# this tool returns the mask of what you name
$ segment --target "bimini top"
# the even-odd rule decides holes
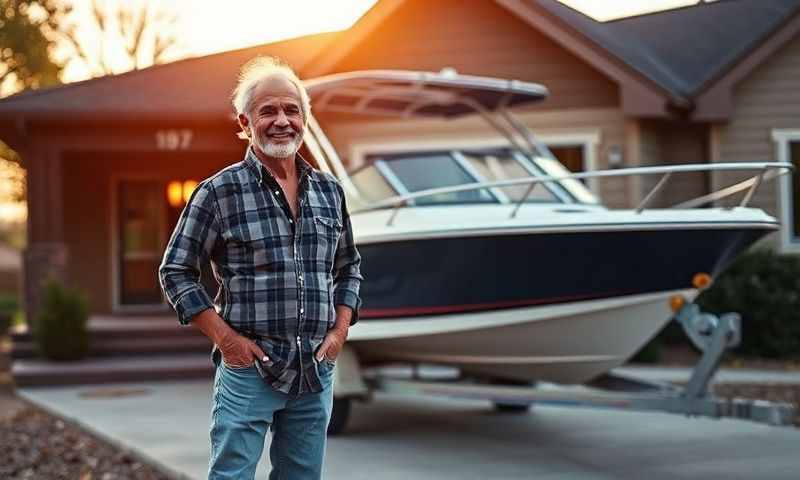
[[[315,111],[328,111],[408,117],[415,116],[451,118],[474,113],[480,110],[493,111],[507,107],[514,107],[542,100],[549,94],[547,88],[539,84],[479,76],[461,75],[452,69],[443,69],[440,73],[399,70],[378,70],[360,71],[329,75],[305,81],[305,85],[312,99]]]

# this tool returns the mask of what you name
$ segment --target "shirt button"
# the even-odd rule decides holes
[[[274,193],[276,194],[274,195],[280,195],[280,191],[278,190],[277,189]]]
[[[294,223],[292,219],[289,219],[289,223],[292,224]]]
[[[304,313],[304,309],[302,307],[300,310],[300,314],[303,314]]]

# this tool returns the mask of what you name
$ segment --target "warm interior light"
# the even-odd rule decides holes
[[[695,288],[702,289],[707,288],[712,282],[711,276],[709,274],[700,272],[694,275],[692,282]]]
[[[183,197],[182,192],[183,188],[180,181],[170,181],[167,186],[167,196],[168,202],[171,207],[176,208],[180,207],[183,202]]]
[[[183,182],[183,202],[187,204],[192,193],[197,186],[198,182],[194,180],[187,180]]]
[[[686,302],[685,298],[681,295],[675,295],[670,298],[669,302],[671,310],[676,313],[684,306]]]

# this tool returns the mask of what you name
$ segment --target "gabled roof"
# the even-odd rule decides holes
[[[599,22],[555,0],[530,0],[535,2],[598,45],[673,94],[689,98],[694,96],[709,83],[724,73],[733,65],[800,10],[800,0],[721,0],[606,22]]]
[[[730,110],[718,106],[731,103],[729,85],[734,77],[740,78],[800,29],[800,0],[722,0],[607,22],[599,22],[555,0],[493,0],[501,7],[509,10],[620,85],[622,108],[630,116],[664,116],[671,105],[688,111],[696,101],[704,118],[724,118]],[[273,54],[288,60],[302,78],[328,74],[341,59],[383,25],[408,0],[380,0],[347,31],[306,36],[260,46],[189,59],[132,72],[17,95],[0,100],[0,119],[19,125],[20,119],[56,119],[69,121],[107,117],[147,120],[191,117],[198,120],[228,121],[232,114],[229,98],[239,66],[257,54]]]
[[[0,118],[11,119],[22,116],[26,118],[53,117],[63,113],[71,119],[96,117],[105,114],[134,118],[168,118],[175,115],[194,116],[204,119],[226,119],[233,114],[230,97],[239,70],[244,63],[259,54],[276,55],[289,62],[296,70],[301,71],[316,53],[341,33],[335,32],[312,35],[238,50],[187,59],[112,76],[107,76],[46,89],[25,92],[0,100]]]

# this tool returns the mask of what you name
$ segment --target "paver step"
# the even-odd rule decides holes
[[[126,339],[117,338],[111,339],[104,339],[90,338],[90,356],[105,357],[162,354],[166,355],[190,353],[209,352],[213,344],[204,336],[187,335],[188,338],[175,337],[157,338],[148,338],[130,337]],[[33,340],[18,342],[14,342],[11,357],[15,359],[29,359],[38,357],[37,346]]]
[[[147,357],[139,357],[91,358],[74,362],[59,362],[37,359],[20,359],[13,362],[11,372],[17,386],[21,387],[118,383],[148,381],[197,379],[212,378],[214,369],[209,355],[205,354],[163,355],[155,355]]]
[[[172,317],[92,317],[88,325],[90,356],[104,357],[159,354],[170,355],[188,353],[208,353],[212,344],[198,329],[181,325]],[[31,333],[26,326],[15,328],[11,334],[12,347],[11,354],[12,359],[31,359],[37,357],[37,349]]]

